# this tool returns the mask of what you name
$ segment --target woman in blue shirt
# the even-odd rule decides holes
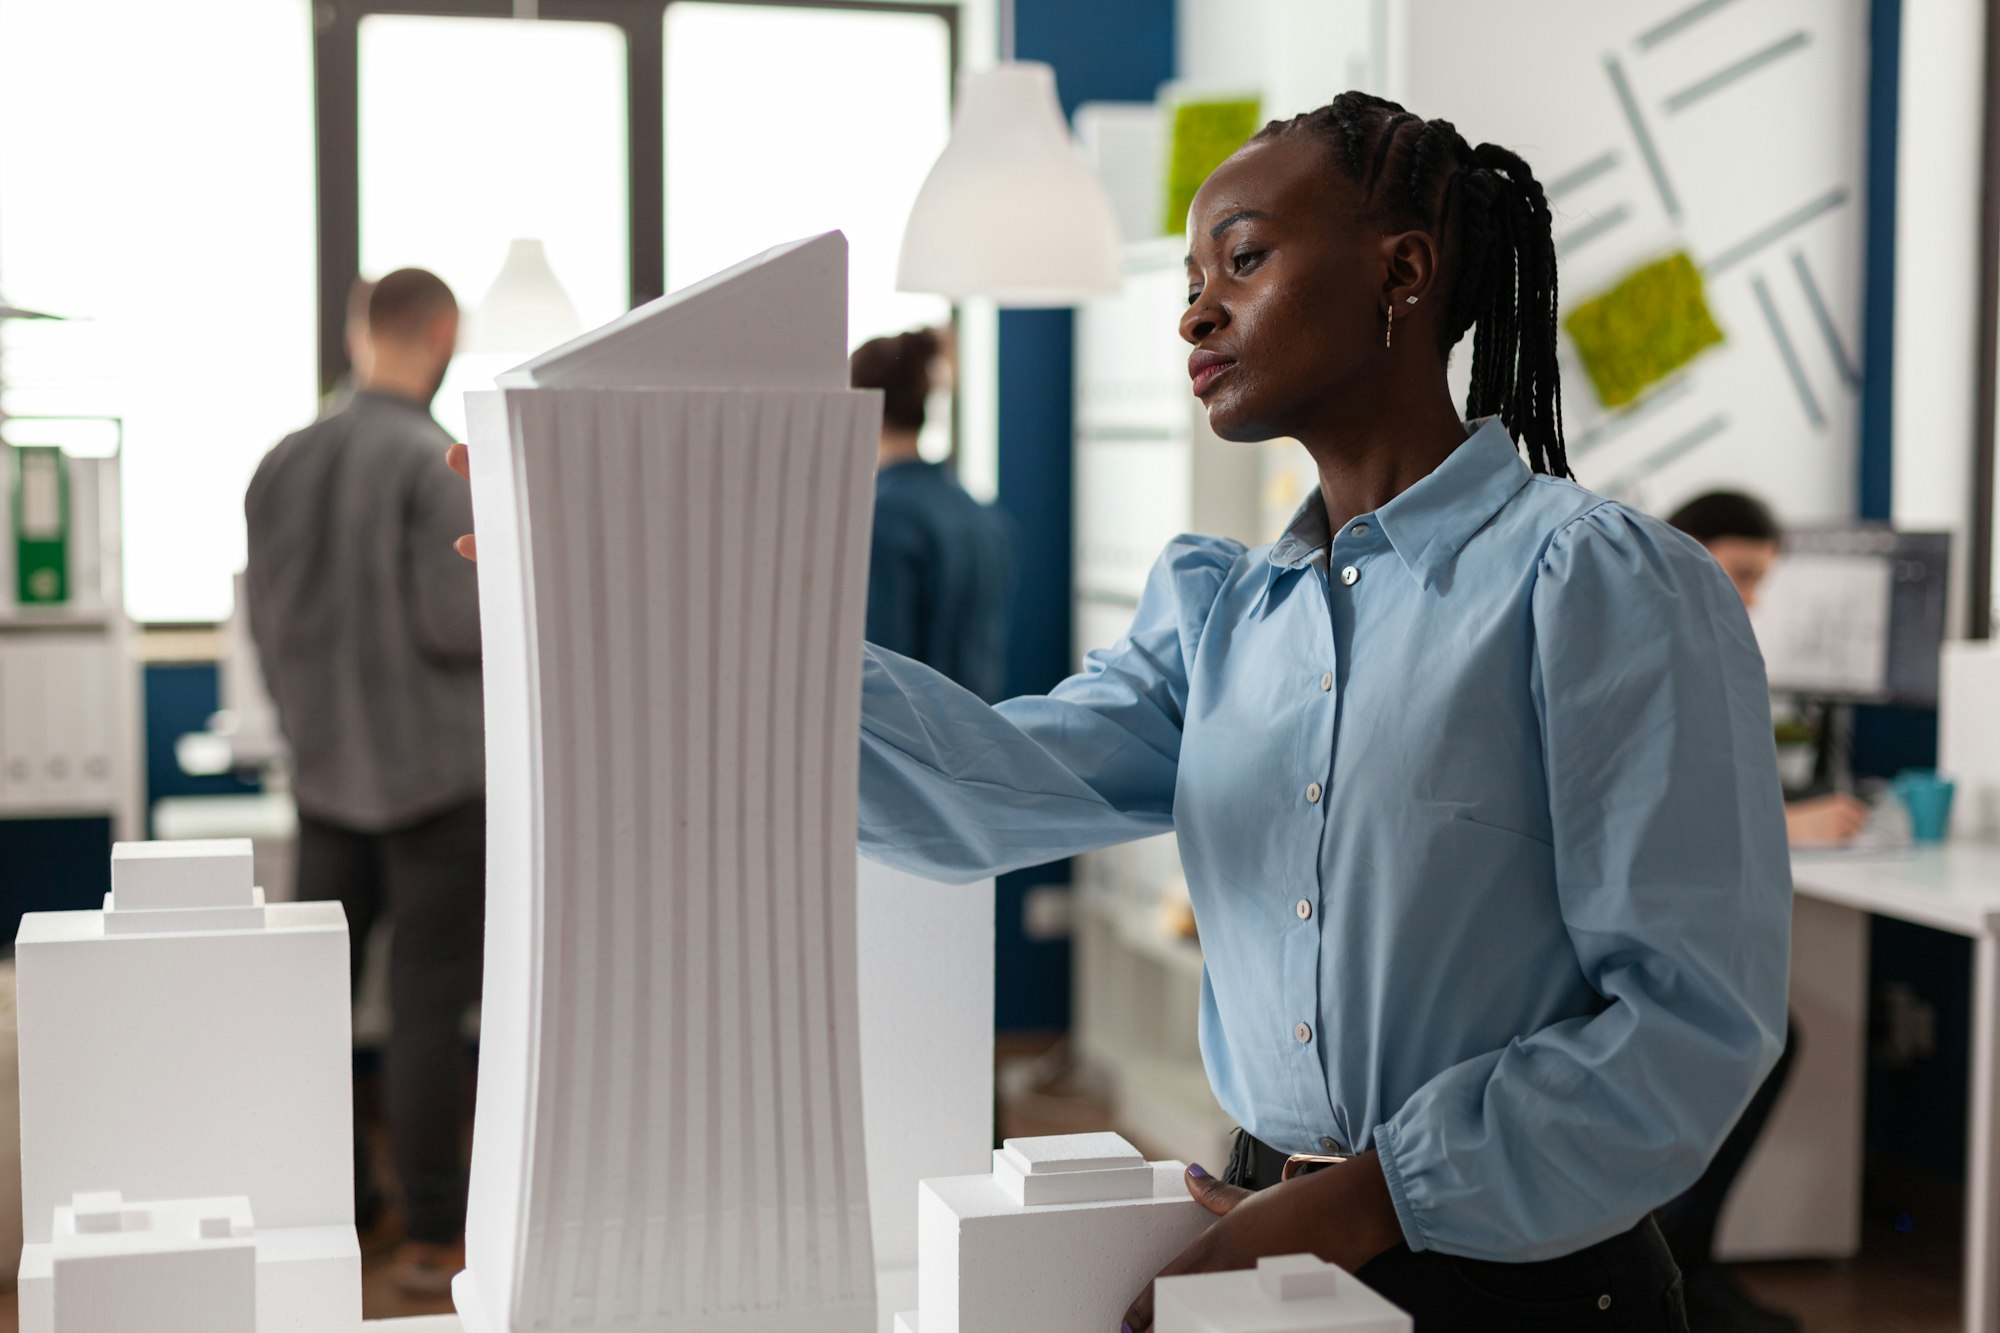
[[[1549,207],[1526,162],[1382,100],[1348,92],[1323,109],[1268,127],[1207,179],[1189,213],[1191,386],[1224,439],[1297,438],[1317,462],[1321,485],[1275,544],[1253,550],[1207,536],[1177,538],[1157,562],[1128,636],[1048,694],[989,706],[920,665],[871,647],[864,674],[861,842],[869,857],[935,877],[969,879],[1171,829],[1178,835],[1205,953],[1200,1039],[1214,1091],[1245,1133],[1227,1180],[1190,1166],[1188,1188],[1219,1220],[1168,1272],[1249,1267],[1262,1255],[1310,1250],[1352,1271],[1414,1314],[1418,1329],[1684,1328],[1677,1276],[1649,1213],[1692,1183],[1775,1058],[1784,1034],[1790,882],[1765,679],[1741,600],[1693,541],[1567,481],[1556,354],[1557,286]],[[1447,390],[1446,359],[1474,333],[1467,425]],[[1293,1154],[1347,1159],[1278,1185]],[[1151,1326],[1150,1287],[1126,1313],[1128,1331]]]

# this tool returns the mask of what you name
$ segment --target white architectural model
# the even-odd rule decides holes
[[[857,1015],[854,839],[862,625],[879,396],[846,388],[846,245],[837,232],[781,248],[629,314],[506,375],[499,390],[468,396],[485,670],[489,778],[486,978],[466,1269],[453,1292],[468,1333],[579,1330],[867,1331],[875,1319]]]
[[[991,1154],[994,1058],[994,882],[947,886],[864,860],[859,864],[858,895],[862,1092],[880,1333],[889,1333],[893,1314],[916,1305],[919,1185],[926,1178],[978,1173]]]
[[[257,1256],[250,1204],[242,1196],[133,1206],[114,1193],[76,1195],[72,1205],[57,1208],[51,1245],[53,1329],[61,1333],[257,1333]]]
[[[922,1187],[920,1213],[919,1310],[898,1316],[898,1333],[1097,1333],[1116,1328],[1127,1305],[1156,1274],[1215,1219],[1189,1196],[1179,1162],[1151,1163],[1116,1133],[1012,1139],[993,1155],[993,1174],[929,1180]]]
[[[1411,1333],[1412,1318],[1352,1276],[1313,1255],[1299,1255],[1260,1259],[1257,1269],[1162,1278],[1155,1284],[1155,1333]]]
[[[252,1237],[256,1326],[260,1333],[353,1333],[360,1320],[359,1254],[354,1227],[347,927],[334,903],[265,904],[251,880],[251,845],[240,843],[120,844],[113,852],[113,889],[103,911],[28,914],[16,939],[25,1231],[19,1279],[22,1333],[98,1328],[63,1311],[89,1308],[96,1272],[130,1274],[132,1291],[180,1283],[239,1282],[237,1240]],[[226,1214],[232,1222],[230,1245],[215,1235],[184,1247],[175,1238],[185,1226]],[[136,1325],[105,1314],[106,1327],[176,1328],[155,1318]],[[105,1301],[126,1299],[122,1275],[103,1288]],[[219,1312],[205,1328],[233,1328]]]

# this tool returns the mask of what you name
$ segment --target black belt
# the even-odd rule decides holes
[[[1330,1139],[1321,1141],[1325,1152],[1316,1154],[1288,1154],[1272,1147],[1239,1128],[1225,1175],[1225,1182],[1253,1190],[1259,1190],[1275,1186],[1288,1177],[1287,1166],[1292,1165],[1291,1175],[1306,1174],[1343,1160],[1350,1155],[1343,1147]]]

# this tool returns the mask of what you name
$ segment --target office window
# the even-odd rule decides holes
[[[951,72],[950,26],[940,14],[671,0],[665,11],[665,221],[667,286],[676,289],[782,241],[838,227],[850,241],[849,347],[869,337],[947,320],[950,308],[942,298],[896,292],[895,269],[904,223],[923,179],[949,136]]]
[[[478,307],[516,239],[542,240],[549,267],[575,307],[581,329],[622,314],[628,303],[626,50],[624,35],[613,25],[584,22],[373,15],[361,20],[358,36],[360,262],[370,277],[405,265],[429,268],[451,285],[466,316],[462,349],[436,401],[434,413],[447,430],[462,439],[464,390],[491,387],[493,376],[544,347],[483,346]]]
[[[218,620],[230,610],[232,573],[244,562],[242,491],[264,450],[313,416],[315,286],[311,6],[301,0],[194,0],[168,5],[139,0],[8,0],[0,6],[0,292],[11,303],[77,317],[66,324],[0,323],[9,413],[122,417],[126,604],[133,617],[154,622]]]

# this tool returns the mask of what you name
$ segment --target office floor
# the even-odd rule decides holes
[[[1960,1230],[1957,1198],[1949,1190],[1871,1179],[1862,1258],[1846,1262],[1809,1262],[1745,1265],[1738,1271],[1757,1298],[1800,1316],[1808,1333],[1951,1333],[1958,1328]],[[1054,1087],[1002,1100],[999,1110],[1002,1137],[1074,1132],[1102,1127],[1109,1109],[1091,1089]],[[363,1257],[363,1314],[371,1319],[450,1312],[449,1298],[426,1301],[407,1298],[390,1284],[387,1251]],[[1003,1040],[998,1056],[1002,1065],[1036,1055],[1042,1042]],[[0,1333],[18,1333],[15,1292],[9,1287],[0,1291]]]

